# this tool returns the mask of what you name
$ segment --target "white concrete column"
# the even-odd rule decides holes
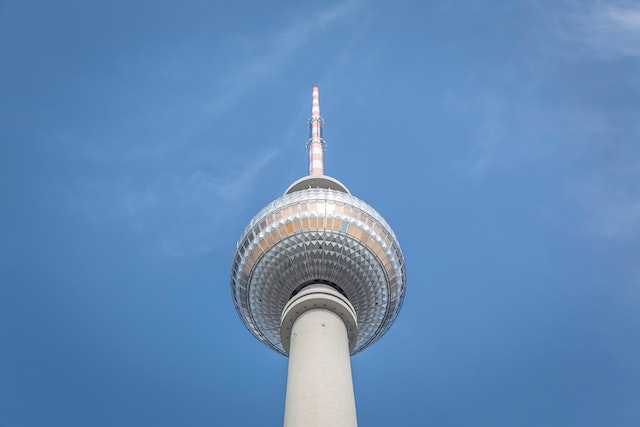
[[[355,402],[350,362],[350,352],[354,347],[357,334],[356,312],[347,299],[332,287],[325,285],[309,285],[291,299],[283,311],[281,327],[281,336],[283,344],[289,355],[289,360],[284,423],[284,427],[348,427],[357,426]]]

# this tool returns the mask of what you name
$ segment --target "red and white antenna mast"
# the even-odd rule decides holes
[[[324,175],[324,161],[323,157],[326,150],[326,144],[322,137],[323,120],[320,115],[319,100],[319,88],[316,86],[313,87],[312,116],[309,120],[310,130],[310,137],[307,143],[307,149],[309,153],[309,171],[310,175]]]

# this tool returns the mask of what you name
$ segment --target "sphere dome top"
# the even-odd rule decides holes
[[[287,354],[280,337],[280,325],[283,309],[294,293],[307,283],[329,283],[343,291],[354,308],[357,315],[358,333],[352,353],[359,352],[380,338],[392,324],[400,309],[404,296],[406,278],[403,256],[394,233],[379,213],[366,203],[350,194],[344,185],[332,178],[323,175],[305,177],[293,183],[283,196],[270,203],[253,218],[238,242],[231,273],[231,289],[236,310],[249,330],[263,343],[282,354]]]
[[[321,188],[330,189],[350,194],[350,193],[346,186],[336,179],[326,175],[308,175],[297,180],[289,186],[285,192],[285,195],[298,191],[313,188]]]

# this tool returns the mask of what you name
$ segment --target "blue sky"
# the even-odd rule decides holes
[[[237,239],[252,216],[308,171],[305,147],[312,85],[318,84],[328,146],[325,169],[380,212],[394,228],[405,255],[408,275],[406,301],[393,327],[377,344],[352,358],[359,423],[364,426],[638,426],[640,412],[640,5],[632,1],[304,2],[6,1],[0,8],[0,427],[282,425],[287,360],[254,340],[235,313],[229,290],[229,270]]]

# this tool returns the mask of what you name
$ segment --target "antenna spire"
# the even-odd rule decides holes
[[[309,120],[310,130],[310,136],[306,146],[309,153],[309,171],[310,175],[324,175],[324,161],[323,156],[326,149],[326,144],[322,137],[323,120],[320,115],[319,98],[319,88],[314,85],[312,95],[313,99],[312,104],[312,115]]]

